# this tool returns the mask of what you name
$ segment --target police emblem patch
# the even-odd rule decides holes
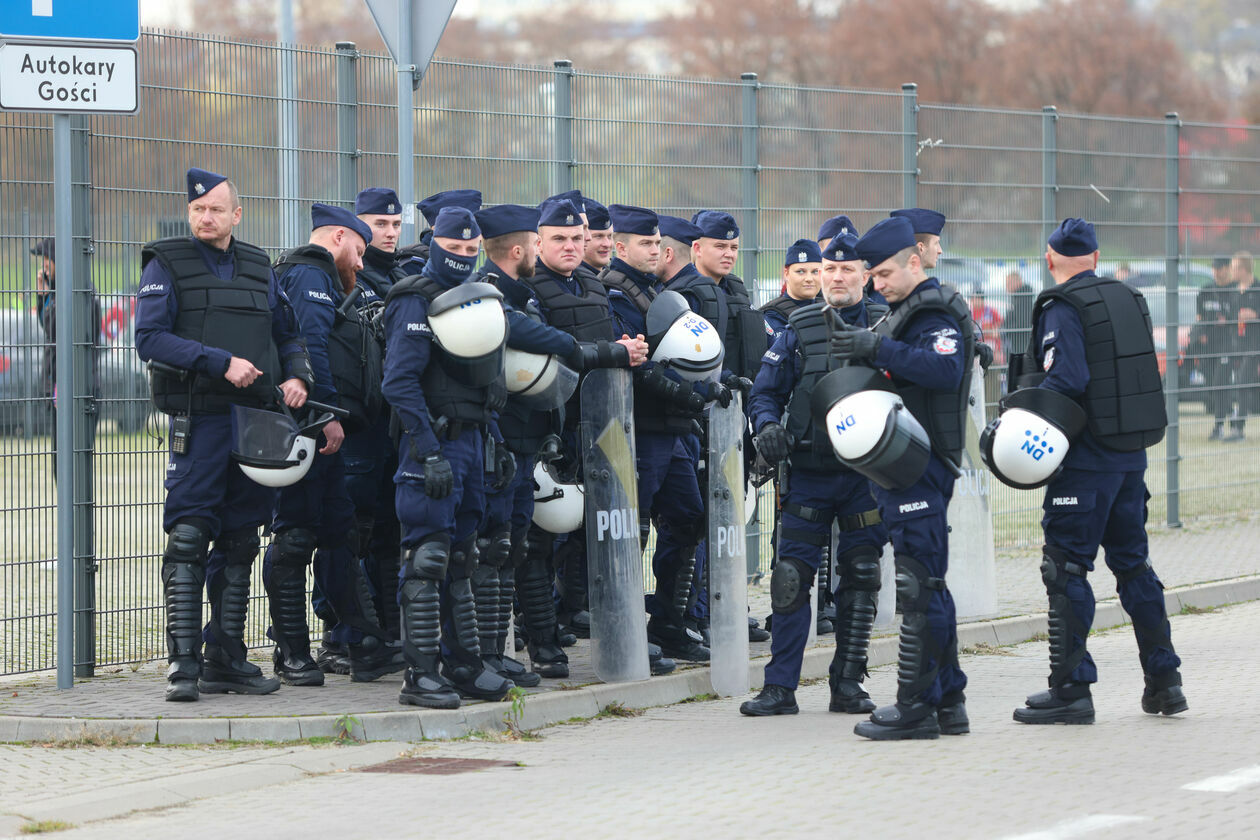
[[[957,353],[957,340],[951,337],[943,336],[938,336],[935,340],[933,346],[934,351],[940,355],[951,355]]]
[[[204,185],[199,182],[194,185],[195,192],[199,195],[204,194],[206,191]]]
[[[767,335],[773,336],[774,332],[771,326],[766,322],[764,325]]]
[[[466,240],[471,238],[472,236],[471,232],[471,228],[465,227],[462,231],[462,238]]]
[[[850,230],[846,227],[842,227],[840,230],[838,235],[846,235],[850,234]]]
[[[1055,347],[1050,347],[1046,352],[1043,359],[1043,371],[1048,372],[1052,366],[1055,358]]]
[[[798,253],[798,262],[807,262],[807,253],[802,251]]]
[[[571,214],[566,215],[565,224],[568,225],[574,225],[574,216]]]
[[[726,233],[725,238],[729,240],[735,238],[735,230],[727,230]]]
[[[393,214],[396,212],[394,203],[388,203],[387,206],[387,214]]]

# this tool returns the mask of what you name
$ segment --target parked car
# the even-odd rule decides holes
[[[99,349],[99,367],[100,385],[98,399],[98,412],[101,419],[109,419],[115,421],[121,433],[132,434],[140,430],[153,409],[146,371],[134,348],[134,325],[129,323],[114,340]]]
[[[42,379],[42,364],[44,349],[44,337],[35,314],[28,310],[0,309],[0,433],[13,433],[20,429],[26,437],[46,432],[51,422],[51,399],[45,395]]]

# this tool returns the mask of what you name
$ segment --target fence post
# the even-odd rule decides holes
[[[1180,527],[1179,506],[1179,466],[1180,458],[1179,433],[1179,338],[1179,132],[1181,123],[1176,112],[1170,112],[1166,114],[1165,146],[1165,193],[1166,316],[1165,333],[1166,362],[1165,385],[1166,410],[1169,422],[1166,434],[1166,514],[1168,527]]]
[[[1040,242],[1045,243],[1057,225],[1057,195],[1058,191],[1057,178],[1057,124],[1058,116],[1056,106],[1044,106],[1042,110],[1042,169]],[[1054,283],[1043,263],[1041,287],[1047,288]]]
[[[338,142],[338,196],[343,203],[353,204],[357,193],[357,163],[361,153],[357,145],[358,133],[357,59],[359,55],[355,42],[341,41],[336,43],[337,130]]]
[[[74,673],[76,677],[93,677],[95,661],[95,584],[97,565],[94,542],[95,528],[94,467],[95,436],[98,419],[97,388],[94,363],[101,325],[95,310],[91,269],[94,246],[91,224],[91,144],[90,117],[81,115],[71,117],[71,152],[73,271],[74,292],[72,298],[74,331],[72,353],[74,395],[72,437],[73,441],[74,649]]]
[[[576,165],[573,155],[573,131],[572,88],[573,68],[572,61],[567,59],[559,59],[552,62],[556,72],[554,87],[554,107],[555,123],[554,132],[555,161],[553,193],[561,193],[573,189],[573,170]]]
[[[917,83],[904,83],[902,89],[903,175],[901,207],[912,208],[917,206],[917,180],[918,176],[917,155],[918,151],[917,100]]]
[[[744,217],[741,221],[740,247],[743,252],[743,276],[754,297],[754,303],[758,302],[758,280],[760,202],[759,197],[759,127],[758,92],[760,87],[756,73],[747,72],[740,75],[742,83],[741,145],[742,157],[741,202],[744,208]]]
[[[278,27],[279,42],[276,47],[279,66],[278,103],[279,136],[278,149],[278,168],[280,197],[278,239],[274,244],[284,248],[305,240],[299,204],[300,160],[298,152],[299,132],[297,107],[295,39],[293,9],[293,0],[281,0]]]

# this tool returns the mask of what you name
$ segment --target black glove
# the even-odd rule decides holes
[[[424,461],[425,473],[425,492],[428,497],[434,500],[440,500],[449,496],[453,489],[453,471],[451,465],[439,451],[425,457]]]
[[[758,451],[768,464],[775,465],[787,458],[790,448],[790,441],[789,436],[783,426],[778,423],[772,422],[765,425],[753,441]]]
[[[831,333],[829,347],[831,355],[840,360],[864,360],[873,361],[877,353],[882,340],[882,336],[869,330],[859,329],[849,329]]]
[[[753,382],[747,378],[737,375],[732,372],[728,372],[721,380],[722,385],[732,391],[739,391],[746,395],[752,389]]]
[[[708,386],[707,401],[712,401],[716,402],[723,408],[729,407],[733,398],[731,390],[724,385],[718,382],[710,382]]]
[[[982,342],[977,342],[975,346],[976,355],[983,370],[987,371],[994,359],[994,349],[986,343]]]
[[[496,448],[494,470],[494,477],[493,488],[499,490],[505,488],[512,480],[516,473],[517,465],[513,454],[505,445],[500,443]]]
[[[552,434],[544,438],[537,455],[537,461],[544,463],[550,463],[559,459],[562,455],[562,440],[556,435]]]

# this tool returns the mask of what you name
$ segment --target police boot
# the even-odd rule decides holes
[[[311,656],[309,634],[306,618],[307,608],[306,569],[310,562],[316,543],[315,535],[311,530],[294,528],[284,530],[275,536],[268,550],[271,560],[269,573],[265,578],[265,587],[268,594],[272,622],[269,634],[276,644],[273,654],[274,672],[285,684],[295,686],[320,686],[324,684],[324,674]]]
[[[400,703],[430,708],[453,709],[460,707],[460,697],[448,681],[439,674],[439,642],[441,625],[439,583],[446,572],[449,542],[445,535],[439,533],[417,547],[405,549],[402,558],[404,579],[400,589],[400,616],[404,656],[408,665],[399,699]]]
[[[869,643],[874,623],[881,581],[879,551],[872,546],[859,546],[847,551],[840,557],[841,585],[835,600],[837,613],[835,654],[829,669],[829,681],[831,689],[830,711],[857,714],[873,711],[876,707],[861,684],[867,673]]]
[[[346,645],[332,640],[332,625],[328,622],[324,622],[324,630],[316,656],[316,662],[325,674],[349,675],[350,667]]]
[[[651,675],[656,676],[665,675],[673,672],[676,668],[676,664],[674,660],[664,656],[661,647],[649,641],[648,648],[650,671]]]
[[[672,578],[667,574],[658,579],[656,596],[662,608],[662,612],[651,617],[648,623],[649,641],[660,646],[664,655],[677,660],[707,662],[710,658],[710,651],[703,643],[703,636],[696,630],[688,626],[686,618],[692,598],[695,565],[694,546],[690,546],[690,551],[687,546],[680,552],[681,562]]]
[[[366,572],[358,560],[354,559],[352,563],[353,591],[358,617],[351,622],[351,626],[362,633],[359,641],[347,645],[349,671],[352,682],[370,682],[403,669],[405,664],[401,647],[395,644],[390,644],[376,612],[373,596]]]
[[[1188,704],[1182,689],[1181,674],[1176,669],[1154,675],[1145,675],[1145,686],[1141,701],[1142,710],[1149,714],[1173,715],[1188,710]]]
[[[585,539],[575,539],[572,535],[556,552],[556,563],[561,572],[558,578],[560,603],[558,619],[563,634],[566,630],[577,638],[590,639],[590,614],[587,608],[588,597],[585,574]]]
[[[444,638],[449,654],[443,657],[442,673],[455,687],[462,697],[495,701],[502,700],[513,686],[512,682],[486,667],[481,655],[475,598],[473,594],[471,578],[476,569],[478,558],[474,535],[452,548],[450,555],[449,580],[445,598],[441,606],[444,625],[448,632]]]
[[[750,616],[748,618],[748,625],[749,641],[754,643],[767,641],[771,638],[770,633],[766,630],[761,628],[757,619]]]
[[[897,600],[903,616],[900,630],[897,703],[875,709],[868,721],[859,722],[854,729],[855,734],[875,740],[926,740],[939,738],[940,730],[936,708],[918,698],[936,681],[941,654],[929,626],[926,611],[933,591],[944,591],[945,579],[931,577],[921,562],[906,556],[897,556]]]
[[[547,556],[550,546],[550,534],[536,540],[536,533],[531,529],[528,541],[526,562],[518,579],[518,588],[523,610],[524,626],[528,650],[534,672],[545,678],[567,678],[569,674],[568,659],[560,643]]]
[[[499,667],[495,669],[504,677],[511,680],[517,685],[524,688],[538,686],[541,682],[541,676],[531,671],[522,663],[506,654],[507,640],[512,627],[513,601],[515,593],[514,545],[509,531],[507,537],[508,544],[507,559],[498,570],[498,614],[495,623],[491,650],[495,653]],[[525,535],[522,529],[520,535],[522,543],[521,548],[523,553]]]
[[[198,681],[201,669],[201,654],[202,624],[201,609],[205,562],[208,554],[209,532],[198,522],[179,521],[170,531],[163,559],[161,573],[166,609],[166,640],[168,656],[167,686],[164,699],[171,702],[186,702],[199,700]]]
[[[1074,635],[1085,639],[1090,629],[1076,616],[1067,594],[1067,587],[1071,577],[1084,577],[1088,570],[1074,562],[1064,553],[1052,546],[1044,545],[1041,572],[1048,596],[1048,642],[1051,671],[1048,690],[1030,695],[1026,700],[1026,707],[1014,710],[1013,717],[1015,721],[1031,724],[1092,724],[1095,718],[1089,684],[1068,679],[1086,656],[1086,646],[1075,647]]]
[[[1014,710],[1013,719],[1018,722],[1029,724],[1092,724],[1095,720],[1095,716],[1089,684],[1066,681],[1045,691],[1035,693],[1026,698],[1026,707]]]
[[[969,733],[969,721],[965,704],[965,695],[963,691],[957,691],[943,696],[940,704],[937,709],[937,716],[941,734],[948,735],[959,735]]]
[[[209,635],[215,642],[207,642],[199,687],[204,693],[270,694],[280,687],[280,680],[263,676],[261,669],[248,661],[244,635],[249,599],[251,570],[260,545],[256,528],[247,528],[221,535],[216,542],[216,549],[222,550],[225,556],[225,567],[212,583],[208,593],[211,611]]]
[[[794,690],[779,685],[767,684],[754,699],[742,703],[739,710],[741,714],[748,716],[794,715],[799,713]]]

